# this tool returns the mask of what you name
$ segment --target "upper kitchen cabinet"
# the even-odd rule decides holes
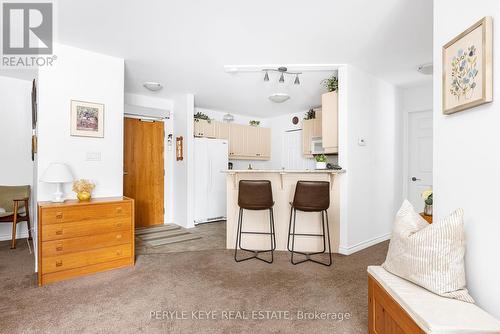
[[[217,122],[215,122],[216,132],[216,138],[218,139],[222,139],[229,140],[230,136],[230,127],[229,123]]]
[[[194,136],[197,137],[216,138],[216,122],[199,119],[195,119],[194,124]]]
[[[316,111],[314,119],[307,120],[303,120],[302,127],[302,140],[303,154],[307,157],[312,157],[311,145],[313,138],[322,138],[322,111]]]
[[[232,159],[236,157],[244,156],[247,151],[247,139],[246,134],[247,136],[246,126],[238,124],[230,124],[229,131],[230,136],[229,139],[229,158]]]
[[[194,125],[194,137],[200,137],[222,139],[228,140],[229,144],[229,159],[250,160],[269,160],[271,156],[271,129],[267,128],[243,125],[239,124],[218,122],[218,121],[195,120]]]
[[[338,153],[338,94],[336,91],[323,94],[322,97],[322,145],[324,149],[326,154]]]

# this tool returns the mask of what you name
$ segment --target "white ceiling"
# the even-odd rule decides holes
[[[297,64],[320,64],[347,63],[355,65],[388,81],[401,86],[415,85],[431,79],[416,72],[416,65],[432,61],[432,0],[335,0],[272,0],[248,0],[244,1],[226,0],[151,0],[147,1],[99,0],[64,0],[57,3],[57,37],[60,42],[79,47],[125,58],[126,62],[126,92],[168,97],[175,93],[195,93],[197,106],[265,117],[306,109],[320,103],[320,81],[330,73],[314,72],[301,75],[301,86],[279,85],[274,75],[269,83],[264,83],[262,73],[229,74],[224,71],[224,65]],[[289,92],[291,100],[279,105],[268,102],[267,95],[276,92]],[[159,81],[166,87],[158,93],[149,93],[141,86],[144,81]]]

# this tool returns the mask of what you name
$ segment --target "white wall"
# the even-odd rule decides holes
[[[0,134],[1,152],[2,158],[0,162],[0,185],[33,185],[33,162],[31,159],[31,137],[32,133],[31,112],[31,89],[32,85],[31,81],[22,80],[8,77],[0,76]],[[11,239],[12,226],[9,224],[0,224],[0,240],[6,240]],[[17,224],[17,237],[23,237],[27,236],[27,232],[26,223]]]
[[[339,164],[347,170],[341,181],[341,231],[340,252],[348,254],[389,238],[391,231],[393,218],[402,201],[402,145],[400,93],[394,86],[359,69],[351,66],[339,69],[339,103],[340,107],[339,122]],[[366,146],[357,145],[360,138],[366,139]]]
[[[173,195],[174,193],[173,206],[174,222],[181,226],[189,228],[194,227],[194,210],[193,206],[194,196],[194,171],[193,167],[194,161],[194,139],[193,135],[194,131],[194,95],[190,94],[177,95],[173,99],[173,128],[174,134],[173,138],[175,151],[175,142],[176,138],[182,136],[184,149],[183,160],[179,161],[175,160],[173,164],[174,176],[174,182]]]
[[[441,77],[442,65],[441,54],[442,46],[484,16],[493,16],[494,26],[500,22],[500,6],[498,1],[478,0],[471,2],[460,0],[442,0],[434,2],[434,188],[435,218],[440,219],[459,207],[464,208],[467,246],[466,259],[466,267],[467,281],[471,294],[482,308],[500,319],[500,269],[498,262],[500,247],[498,240],[500,233],[500,224],[498,216],[498,189],[500,189],[500,155],[499,151],[500,135],[499,127],[500,121],[499,103],[500,85],[497,79],[493,86],[494,102],[448,116],[442,115],[441,102]],[[498,63],[493,66],[493,78],[500,78],[500,67]],[[494,45],[500,45],[500,34],[494,33]],[[498,61],[498,57],[494,57],[493,62]]]
[[[423,85],[405,88],[401,90],[402,98],[402,108],[404,112],[424,111],[433,109],[433,89],[432,80],[428,83]]]
[[[121,196],[123,191],[123,123],[124,101],[124,59],[117,58],[63,45],[55,45],[58,60],[52,68],[40,68],[39,74],[38,173],[40,177],[51,162],[64,162],[71,168],[74,178],[84,178],[93,180],[96,184],[93,197]],[[70,135],[70,100],[79,100],[104,104],[104,138],[75,137]],[[38,201],[50,200],[55,186],[38,181]],[[101,161],[87,161],[87,153],[101,153]],[[67,197],[75,198],[75,194],[71,191],[71,184],[66,184],[65,189]]]

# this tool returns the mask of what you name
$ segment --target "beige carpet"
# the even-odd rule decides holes
[[[381,263],[385,257],[388,243],[383,243],[349,256],[335,255],[333,267],[326,267],[310,263],[294,266],[289,263],[288,254],[284,252],[276,253],[275,264],[269,265],[256,260],[235,264],[230,251],[219,250],[138,256],[135,267],[131,269],[117,270],[38,288],[35,284],[35,277],[32,273],[33,259],[29,255],[24,240],[19,243],[19,249],[11,251],[7,242],[0,242],[0,290],[2,294],[0,306],[0,332],[7,333],[202,333],[367,333],[367,287],[366,266]],[[289,311],[294,318],[299,311],[336,313],[347,312],[351,314],[350,320],[238,320],[222,319],[222,312]],[[216,320],[198,320],[193,318],[192,311],[215,311]],[[163,319],[150,319],[153,311],[159,311]],[[176,311],[177,319],[167,319],[168,311]]]

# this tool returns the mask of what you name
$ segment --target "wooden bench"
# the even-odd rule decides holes
[[[464,302],[439,296],[406,280],[391,274],[379,266],[370,266],[368,270],[369,316],[369,334],[418,334],[422,333],[445,334],[487,334],[500,333],[500,322],[474,304]]]

